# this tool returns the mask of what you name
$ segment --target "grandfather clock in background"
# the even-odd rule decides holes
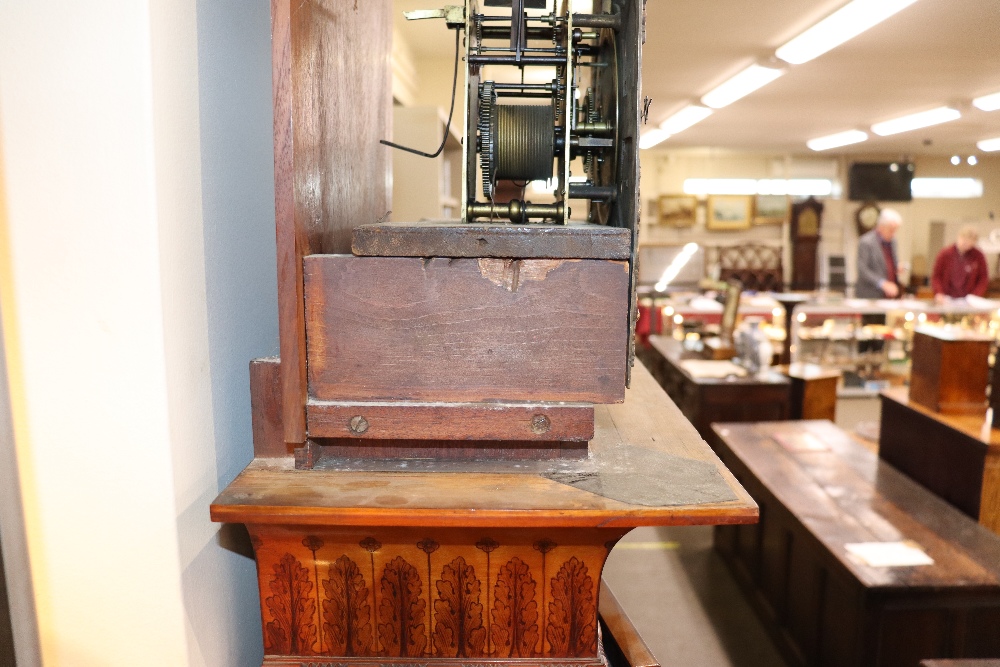
[[[792,274],[791,286],[792,290],[815,290],[817,285],[817,253],[820,236],[821,219],[824,205],[811,196],[806,200],[792,205],[790,234],[791,242]]]

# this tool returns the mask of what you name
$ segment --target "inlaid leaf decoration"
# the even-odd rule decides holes
[[[403,657],[416,657],[422,654],[426,645],[424,622],[426,602],[421,598],[422,586],[418,570],[401,557],[397,557],[385,565],[381,582],[381,599],[379,605],[379,617],[378,632],[382,649],[388,655]]]
[[[589,575],[586,565],[575,557],[571,557],[560,569],[552,581],[551,588],[552,598],[549,604],[549,612],[546,632],[552,655],[562,657],[579,657],[596,655],[597,639],[596,625],[597,615],[593,580]]]
[[[265,599],[265,605],[271,613],[272,619],[265,627],[265,643],[268,653],[296,655],[312,654],[317,635],[317,629],[314,622],[316,610],[315,601],[312,596],[313,586],[309,571],[291,554],[286,553],[279,562],[273,565],[274,575],[268,584],[272,595]]]
[[[532,657],[535,653],[539,638],[538,625],[538,611],[535,596],[536,584],[530,573],[528,565],[515,556],[506,564],[499,569],[494,589],[491,632],[494,649],[501,657]]]
[[[345,554],[329,566],[329,578],[323,582],[326,598],[323,603],[324,629],[327,635],[327,641],[332,654],[346,656],[367,656],[372,654],[372,641],[371,608],[369,604],[369,592],[362,574],[356,563]]]
[[[481,585],[472,566],[467,564],[463,557],[458,557],[449,564],[444,566],[440,579],[436,584],[438,598],[434,604],[437,620],[435,628],[434,643],[438,655],[449,657],[478,657],[484,655],[484,647],[486,640],[486,631],[483,625],[483,606],[480,602]]]

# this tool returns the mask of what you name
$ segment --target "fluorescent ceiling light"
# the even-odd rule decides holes
[[[701,195],[754,195],[831,196],[833,192],[833,182],[829,179],[737,179],[715,178],[690,178],[684,181],[683,188],[684,194]]]
[[[674,135],[690,127],[711,115],[714,112],[709,108],[696,105],[689,105],[671,116],[660,124],[659,128],[670,135]]]
[[[881,136],[887,136],[948,122],[960,118],[961,114],[958,110],[947,107],[940,107],[931,110],[909,115],[872,125],[871,131]]]
[[[1000,150],[1000,137],[988,139],[977,142],[977,147],[981,150],[987,152],[997,151]]]
[[[657,128],[653,128],[646,131],[641,134],[639,144],[639,149],[648,149],[655,146],[671,136],[669,133]]]
[[[686,265],[699,249],[698,243],[688,242],[675,257],[667,267],[654,287],[659,292],[663,292],[667,287],[677,276],[682,268]]]
[[[859,130],[851,130],[825,136],[807,141],[808,148],[815,151],[821,151],[862,142],[868,140],[868,134]]]
[[[716,109],[722,108],[744,97],[780,77],[785,71],[775,68],[771,68],[753,64],[715,88],[701,98],[702,103],[709,107]]]
[[[972,104],[981,110],[986,111],[992,111],[1000,109],[1000,91],[989,95],[983,96],[973,99]]]
[[[917,0],[853,0],[840,9],[778,48],[775,55],[781,59],[792,64],[801,64],[809,61],[851,39],[914,3]]]
[[[927,198],[960,199],[979,198],[983,196],[983,180],[970,178],[914,178],[911,182],[911,193],[914,198],[927,199]]]

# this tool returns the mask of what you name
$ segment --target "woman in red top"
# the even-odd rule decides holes
[[[975,246],[978,240],[978,234],[974,227],[965,227],[959,232],[956,243],[943,249],[936,258],[932,275],[932,285],[935,296],[939,301],[947,297],[960,298],[972,294],[979,296],[985,295],[989,278],[989,273],[985,257]]]

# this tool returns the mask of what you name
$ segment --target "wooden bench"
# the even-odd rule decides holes
[[[1000,658],[1000,539],[851,439],[828,421],[715,424],[715,447],[721,458],[760,505],[761,521],[755,526],[717,529],[715,546],[746,592],[792,664],[855,667],[915,667],[926,658]],[[845,545],[853,543],[911,541],[919,545],[935,563],[917,567],[871,567],[849,555]]]

